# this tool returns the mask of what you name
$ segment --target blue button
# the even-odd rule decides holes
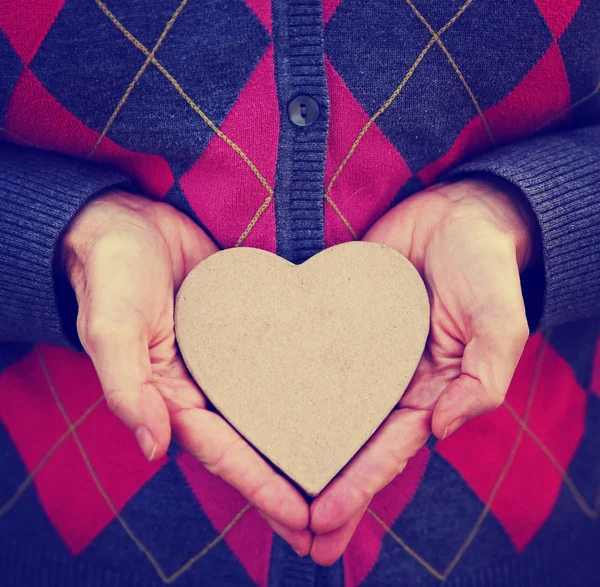
[[[319,113],[319,107],[315,99],[307,95],[299,95],[290,101],[288,108],[288,114],[291,121],[298,126],[308,126],[314,123],[318,119]]]

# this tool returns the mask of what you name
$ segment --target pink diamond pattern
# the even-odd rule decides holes
[[[365,233],[371,224],[385,212],[401,187],[411,175],[411,171],[401,156],[376,124],[372,124],[339,176],[329,194],[359,236]],[[326,59],[326,73],[331,105],[331,113],[325,176],[326,187],[361,131],[370,118],[359,104],[330,62]],[[327,205],[325,211],[325,245],[330,246],[352,239],[349,231],[331,207]]]
[[[189,201],[204,225],[224,248],[233,246],[268,195],[267,191],[245,161],[219,136],[215,135],[198,161],[182,176],[180,183]],[[256,166],[270,186],[274,187],[277,156],[279,129],[279,111],[274,78],[274,52],[272,44],[265,53],[221,127],[222,132],[238,145]],[[245,245],[275,251],[275,224],[274,207],[272,202],[250,233]]]

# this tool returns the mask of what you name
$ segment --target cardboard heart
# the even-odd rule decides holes
[[[311,495],[317,495],[365,443],[398,402],[409,383],[422,354],[429,330],[429,303],[425,286],[413,265],[395,250],[371,243],[353,242],[327,249],[298,266],[260,249],[242,248],[221,251],[201,262],[187,277],[177,295],[175,324],[180,351],[192,376],[220,413],[256,448]]]

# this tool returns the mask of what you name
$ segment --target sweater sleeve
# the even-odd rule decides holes
[[[453,178],[466,173],[487,173],[507,180],[520,189],[527,200],[538,222],[543,262],[543,267],[533,268],[522,275],[522,285],[530,326],[534,330],[594,316],[600,315],[600,125],[533,138],[499,148],[451,170],[447,177]]]
[[[127,185],[128,179],[116,171],[94,164],[47,152],[5,144],[0,146],[0,340],[43,342],[62,345],[77,344],[75,325],[76,305],[74,295],[67,281],[56,268],[57,251],[62,234],[69,223],[89,198],[110,187]]]

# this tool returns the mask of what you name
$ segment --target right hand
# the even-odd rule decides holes
[[[169,205],[119,191],[106,193],[88,203],[76,217],[62,240],[62,264],[75,293],[79,305],[77,327],[81,343],[93,362],[110,408],[134,433],[145,456],[151,460],[162,457],[167,451],[172,431],[180,444],[215,474],[237,489],[254,505],[275,531],[285,539],[301,556],[309,553],[313,536],[308,530],[308,506],[300,494],[268,465],[226,421],[206,408],[206,400],[188,373],[176,346],[173,315],[175,296],[185,277],[197,264],[218,249],[210,238],[189,218]]]

